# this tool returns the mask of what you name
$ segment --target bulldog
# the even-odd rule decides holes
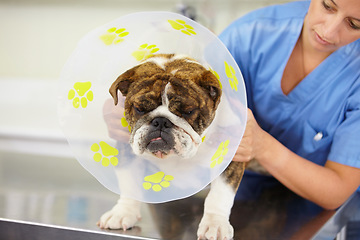
[[[131,127],[131,131],[129,143],[136,155],[170,161],[172,157],[188,159],[196,154],[208,127],[213,122],[222,93],[219,81],[214,74],[192,58],[183,55],[169,54],[157,54],[148,58],[136,66],[128,70],[117,78],[110,87],[109,91],[114,100],[114,104],[118,104],[118,90],[126,97],[124,106],[126,119]],[[204,204],[204,214],[200,223],[197,234],[199,239],[231,239],[233,235],[233,228],[229,222],[229,218],[236,191],[240,183],[245,167],[243,163],[232,162],[222,174],[211,183],[211,187]],[[109,211],[102,215],[98,224],[99,228],[114,229],[128,229],[134,226],[141,216],[140,211],[140,202],[121,196],[116,205]]]

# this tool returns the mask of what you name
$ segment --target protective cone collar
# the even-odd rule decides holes
[[[66,64],[62,72],[59,84],[58,109],[60,124],[71,147],[78,161],[101,183],[113,192],[145,202],[156,203],[169,201],[184,198],[194,194],[201,190],[224,171],[232,159],[241,140],[245,129],[247,108],[245,90],[242,75],[236,63],[222,42],[209,30],[197,23],[181,15],[168,12],[142,12],[124,16],[90,32],[82,39]],[[103,117],[110,112],[103,112],[104,103],[111,98],[108,92],[110,86],[120,74],[137,65],[149,56],[156,53],[168,53],[185,54],[197,60],[212,71],[218,78],[221,83],[223,94],[214,120],[209,128],[197,154],[193,158],[185,160],[179,159],[168,161],[150,161],[134,155],[129,144],[125,143],[127,139],[119,142],[109,137],[108,130]],[[125,117],[119,123],[123,128],[128,128]]]

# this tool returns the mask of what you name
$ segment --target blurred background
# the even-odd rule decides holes
[[[89,31],[110,21],[126,14],[142,11],[170,11],[183,14],[197,21],[217,34],[233,21],[244,14],[254,9],[272,4],[288,2],[284,0],[150,0],[0,0],[0,150],[56,155],[70,155],[69,151],[63,136],[59,128],[57,118],[57,104],[56,100],[57,82],[63,66],[81,38]]]
[[[76,161],[59,126],[57,114],[57,85],[62,68],[82,37],[91,30],[126,14],[143,11],[171,11],[185,15],[205,26],[218,35],[233,21],[252,10],[274,4],[280,4],[294,0],[0,0],[0,239],[3,239],[4,226],[8,229],[7,225],[1,225],[1,218],[24,220],[50,224],[64,225],[99,230],[95,224],[101,214],[112,207],[118,196],[106,189]],[[143,236],[154,232],[153,221],[148,219],[151,214],[143,214],[144,220],[140,226]],[[195,220],[190,232],[193,234],[196,230],[199,219]],[[333,222],[329,222],[330,229],[337,233]],[[137,234],[137,227],[132,234]],[[20,231],[19,239],[23,239]],[[351,215],[351,206],[348,214]],[[264,219],[268,221],[267,214]],[[344,216],[339,215],[339,220]],[[153,234],[154,238],[160,237]],[[198,210],[203,211],[201,206]],[[16,227],[15,232],[19,231]]]

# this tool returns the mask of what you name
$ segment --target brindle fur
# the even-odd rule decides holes
[[[236,162],[232,161],[225,170],[222,174],[226,180],[227,183],[236,191],[238,188],[244,173],[245,167],[245,163],[241,162]]]
[[[221,97],[221,89],[219,81],[212,73],[199,64],[188,58],[175,59],[166,63],[163,68],[152,62],[150,57],[145,62],[127,71],[118,77],[109,90],[114,99],[116,105],[118,101],[117,92],[119,89],[124,96],[128,96],[125,101],[125,113],[126,119],[132,128],[139,118],[143,117],[142,113],[146,113],[150,112],[160,105],[162,100],[161,95],[164,91],[166,85],[171,82],[171,86],[167,93],[169,101],[169,110],[176,115],[186,119],[196,132],[200,135],[211,123],[215,116],[215,112]],[[153,58],[158,57],[171,59],[174,55],[172,54],[162,54],[160,55],[154,55]],[[136,81],[139,79],[143,81]]]

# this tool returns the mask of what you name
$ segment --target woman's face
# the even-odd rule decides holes
[[[360,0],[312,0],[309,9],[308,13],[305,19],[304,30],[312,47],[321,52],[332,52],[343,46],[352,42],[360,38]]]

